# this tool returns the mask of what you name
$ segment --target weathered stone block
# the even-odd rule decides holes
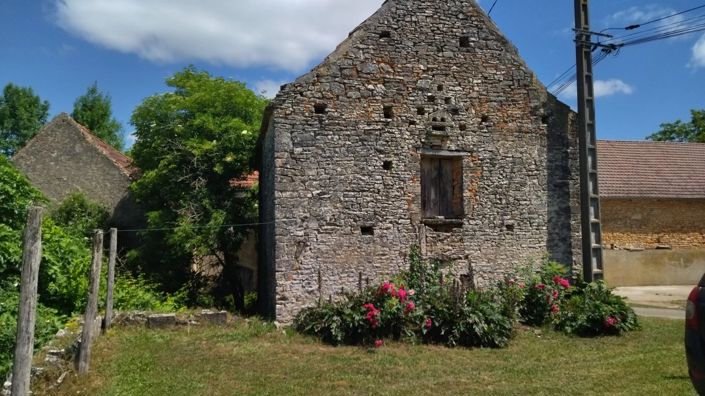
[[[216,312],[208,310],[203,310],[200,315],[200,319],[205,322],[214,325],[226,325],[228,320],[228,315],[226,311],[222,311]]]
[[[168,314],[152,314],[147,317],[147,328],[160,328],[171,327],[176,325],[176,315],[172,313]]]

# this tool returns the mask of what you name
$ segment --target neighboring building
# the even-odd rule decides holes
[[[377,281],[408,267],[408,256],[411,246],[419,245],[424,256],[449,263],[445,270],[458,276],[467,287],[490,285],[518,266],[547,255],[568,265],[579,265],[580,249],[577,139],[571,110],[547,93],[510,43],[474,1],[443,0],[387,0],[380,10],[356,29],[322,64],[282,89],[266,111],[260,138],[260,216],[261,220],[259,292],[264,311],[287,323],[299,309],[349,289],[356,289],[363,280]]]
[[[603,244],[605,248],[605,277],[610,286],[682,284],[695,284],[705,271],[705,144],[643,141],[598,141],[599,179],[603,233]]]
[[[143,221],[142,214],[129,192],[130,183],[139,175],[139,170],[127,156],[95,136],[86,128],[79,124],[65,112],[56,117],[41,130],[21,149],[13,156],[12,161],[19,170],[28,177],[32,184],[49,198],[52,206],[57,205],[72,192],[82,192],[88,198],[102,205],[111,212],[113,224],[121,228],[132,228]]]

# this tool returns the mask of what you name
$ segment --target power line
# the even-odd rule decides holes
[[[593,53],[598,47],[603,47],[602,53],[597,56],[593,59],[593,66],[604,60],[608,55],[612,54],[617,55],[620,49],[624,47],[642,44],[654,41],[661,40],[698,32],[705,31],[705,14],[704,14],[661,26],[645,30],[616,37],[611,37],[605,41],[599,42],[593,47]],[[552,81],[546,87],[552,94],[557,95],[572,85],[577,75],[576,73],[568,74],[577,67],[573,65]],[[632,25],[622,28],[609,28],[602,30],[602,32],[612,29],[631,30],[700,9],[705,8],[705,4],[700,6],[695,7],[669,15],[658,18],[636,25]]]
[[[699,6],[679,12],[669,15],[661,17],[639,24],[635,24],[624,27],[618,28],[607,28],[602,31],[611,30],[631,30],[635,29],[657,22],[687,13],[698,9],[705,8],[705,4]]]
[[[171,231],[179,229],[213,229],[228,228],[243,227],[263,225],[270,225],[275,223],[275,220],[270,222],[247,223],[237,224],[228,224],[216,226],[183,226],[175,227],[153,228],[134,229],[118,230],[118,232],[154,232]]]
[[[498,1],[499,0],[494,0],[494,1],[488,12],[488,16],[490,15]]]

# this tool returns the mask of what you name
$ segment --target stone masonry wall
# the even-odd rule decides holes
[[[669,246],[675,248],[705,248],[705,200],[667,199],[602,199],[603,238],[604,244],[607,248],[621,249],[628,248],[639,248],[652,249],[658,246]]]
[[[83,192],[88,198],[105,206],[113,215],[116,223],[134,225],[138,220],[133,219],[140,213],[133,200],[128,194],[131,179],[123,173],[107,158],[99,152],[97,148],[90,144],[86,140],[66,116],[52,122],[52,127],[45,129],[29,142],[27,146],[17,153],[12,160],[16,167],[26,175],[34,186],[50,199],[52,205],[57,205],[70,194],[77,191]]]
[[[469,285],[486,286],[520,265],[547,254],[570,265],[579,255],[579,228],[577,202],[577,151],[570,110],[550,97],[504,37],[474,1],[388,0],[376,14],[366,21],[319,66],[282,90],[270,107],[262,144],[263,172],[260,188],[264,199],[262,221],[275,221],[262,245],[265,254],[274,254],[260,265],[276,288],[268,301],[278,320],[288,322],[299,309],[358,286],[359,279],[378,281],[407,267],[410,246],[419,245],[426,257],[448,261],[447,271],[460,275]],[[457,220],[421,218],[421,156],[462,158],[463,217]]]

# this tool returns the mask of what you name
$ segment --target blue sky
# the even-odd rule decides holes
[[[133,130],[128,121],[132,110],[147,96],[166,91],[164,79],[191,63],[215,75],[245,81],[252,89],[272,96],[281,84],[291,81],[318,63],[358,24],[378,8],[381,0],[0,0],[0,86],[10,83],[32,87],[37,94],[51,103],[51,116],[72,110],[74,100],[94,81],[112,97],[114,115],[122,122],[127,133]],[[658,128],[660,123],[680,119],[688,120],[690,108],[705,108],[705,31],[684,36],[625,48],[616,56],[610,56],[595,67],[598,138],[603,139],[641,139]],[[498,0],[491,16],[545,85],[574,64],[573,23],[573,2],[568,0]],[[592,0],[591,5],[592,31],[644,22],[702,5],[705,1],[681,0]],[[705,12],[704,8],[640,28],[644,30],[680,22],[703,22]],[[575,90],[568,88],[558,98],[574,106]],[[478,3],[487,11],[495,0],[482,0]],[[623,30],[609,30],[616,35],[630,34]]]

